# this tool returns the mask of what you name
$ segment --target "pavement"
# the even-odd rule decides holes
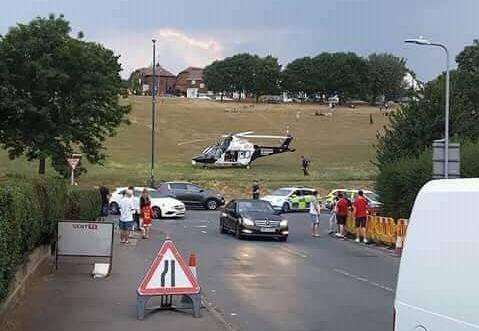
[[[88,275],[92,268],[90,261],[62,258],[59,271],[44,278],[38,282],[15,315],[18,330],[139,330],[208,330],[295,331],[330,330],[382,331],[392,329],[392,309],[399,259],[387,250],[329,237],[326,232],[328,215],[321,215],[321,238],[311,238],[309,214],[293,213],[284,215],[289,221],[290,236],[286,243],[269,240],[238,240],[227,234],[220,234],[218,230],[219,212],[189,211],[184,219],[164,219],[154,223],[151,240],[135,240],[128,246],[115,245],[113,272],[110,278],[93,280]],[[135,290],[151,260],[160,246],[166,234],[170,235],[185,258],[194,250],[199,262],[198,273],[206,308],[202,310],[203,318],[197,319],[186,313],[163,311],[152,313],[142,321],[135,320]]]

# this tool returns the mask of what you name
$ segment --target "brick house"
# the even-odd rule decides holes
[[[189,67],[179,73],[176,79],[175,90],[175,94],[186,96],[192,98],[197,98],[199,93],[206,93],[208,90],[204,83],[203,78],[203,69],[196,67]]]
[[[167,70],[162,67],[158,64],[155,69],[155,73],[157,86],[157,95],[161,95],[174,94],[176,81],[176,76]],[[140,84],[144,93],[151,95],[151,90],[153,82],[153,76],[151,67],[147,68],[142,68],[137,70],[139,74],[140,80]]]

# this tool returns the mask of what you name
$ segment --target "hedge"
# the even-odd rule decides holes
[[[18,267],[33,249],[39,245],[52,243],[55,239],[57,222],[62,219],[93,220],[99,216],[100,208],[100,197],[97,189],[86,189],[70,188],[63,179],[53,178],[41,179],[32,181],[24,178],[13,178],[0,185],[0,302],[7,296],[10,282],[14,276]]]
[[[399,162],[381,167],[376,180],[376,190],[381,197],[384,204],[383,211],[385,215],[395,218],[409,218],[416,196],[423,185],[432,179],[432,154],[429,149],[421,154],[418,158],[403,158]],[[479,143],[470,142],[462,143],[461,150],[461,177],[468,178],[479,177]]]

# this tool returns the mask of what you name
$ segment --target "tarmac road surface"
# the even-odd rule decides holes
[[[195,250],[199,261],[199,279],[208,302],[219,310],[233,329],[273,331],[285,330],[292,331],[328,330],[337,331],[346,330],[383,331],[392,329],[392,307],[399,263],[399,258],[386,250],[333,238],[327,234],[328,214],[321,217],[321,238],[310,237],[310,222],[308,213],[291,213],[283,216],[289,220],[289,239],[285,244],[274,240],[237,240],[231,235],[218,233],[218,212],[190,211],[184,220],[162,220],[159,227],[172,238],[183,251]]]

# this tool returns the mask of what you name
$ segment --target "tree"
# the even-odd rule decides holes
[[[227,75],[225,68],[224,61],[216,60],[211,64],[205,67],[203,73],[203,78],[204,82],[208,89],[216,93],[221,93],[221,97],[222,99],[225,92],[230,92],[231,88],[229,87],[226,79]]]
[[[277,58],[271,56],[267,56],[263,58],[256,56],[253,76],[254,74],[254,79],[253,92],[257,100],[262,95],[271,95],[278,94],[280,91],[279,84],[280,86],[281,69],[281,65],[279,65]]]
[[[284,90],[290,93],[298,95],[312,95],[317,92],[316,83],[317,76],[316,78],[314,74],[315,73],[313,61],[310,57],[304,57],[296,59],[287,65],[281,74],[281,85]]]
[[[369,56],[367,61],[368,69],[369,91],[372,103],[380,96],[384,96],[386,101],[388,100],[397,99],[405,89],[404,78],[408,70],[406,66],[406,61],[402,58],[386,53],[378,54],[374,53]]]
[[[83,41],[70,36],[70,24],[62,16],[58,17],[52,15],[48,18],[37,18],[27,24],[19,24],[0,38],[0,134],[0,145],[7,150],[11,160],[24,154],[29,160],[40,159],[39,173],[45,173],[45,159],[50,158],[55,169],[63,173],[65,169],[65,160],[72,152],[81,152],[90,163],[101,163],[106,157],[103,144],[106,138],[115,134],[118,126],[125,121],[130,107],[119,105],[119,96],[122,82],[119,74],[121,67],[113,52],[96,43]]]

